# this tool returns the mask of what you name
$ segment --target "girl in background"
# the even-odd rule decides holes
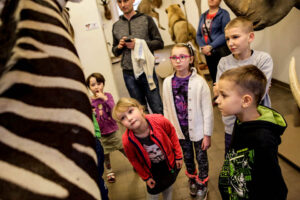
[[[97,121],[98,122],[102,137],[100,139],[104,149],[104,161],[107,171],[107,181],[111,183],[115,183],[115,175],[112,170],[110,160],[110,153],[116,150],[118,150],[126,156],[123,149],[120,132],[118,130],[118,126],[116,122],[112,117],[112,110],[114,106],[114,100],[111,94],[102,90],[104,90],[105,80],[102,74],[98,73],[93,73],[87,78],[86,83],[87,86],[93,94],[91,98],[91,103],[95,113]]]
[[[225,38],[224,29],[227,24],[230,20],[229,13],[224,9],[220,8],[221,0],[208,0],[209,10],[202,14],[200,18],[196,37],[202,53],[205,55],[206,61],[213,83],[217,82],[216,81],[217,68],[219,61],[221,57],[229,55],[231,53],[227,46]]]
[[[108,189],[102,177],[104,172],[104,153],[102,145],[100,141],[101,135],[101,134],[98,123],[94,114],[94,111],[93,113],[93,121],[95,134],[96,144],[96,153],[98,161],[98,170],[100,175],[99,180],[99,186],[102,200],[109,200],[108,193]]]
[[[185,165],[187,169],[186,174],[188,176],[190,185],[190,194],[193,196],[197,196],[197,199],[205,199],[207,195],[208,171],[208,165],[207,150],[211,144],[211,136],[213,128],[213,114],[210,90],[205,80],[196,72],[194,60],[194,52],[191,46],[192,45],[179,43],[172,47],[170,59],[175,71],[175,73],[164,80],[163,87],[163,94],[164,114],[174,126],[181,146],[183,151]],[[196,153],[196,158],[198,165],[198,174],[194,160],[194,150]]]

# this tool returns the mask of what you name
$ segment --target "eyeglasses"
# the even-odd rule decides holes
[[[179,59],[180,62],[184,62],[187,58],[192,57],[188,55],[180,55],[178,56],[171,56],[169,57],[171,61],[175,62]]]

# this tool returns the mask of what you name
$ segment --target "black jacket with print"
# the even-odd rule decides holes
[[[281,142],[281,138],[280,138],[287,126],[287,125],[283,117],[277,112],[269,108],[263,106],[259,106],[258,111],[261,115],[258,120],[243,122],[236,121],[233,133],[230,151],[227,155],[219,178],[219,188],[223,199],[243,199],[264,200],[268,199],[277,200],[285,200],[287,196],[287,188],[284,181],[278,161],[278,146]]]

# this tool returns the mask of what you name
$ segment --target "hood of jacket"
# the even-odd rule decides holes
[[[257,120],[244,122],[240,122],[237,120],[236,125],[234,129],[234,133],[238,133],[237,137],[245,143],[248,143],[248,147],[263,146],[272,146],[276,148],[281,142],[281,136],[284,132],[287,126],[286,122],[282,115],[276,111],[270,108],[263,106],[258,106],[257,109],[261,116]],[[240,144],[233,142],[238,146]]]

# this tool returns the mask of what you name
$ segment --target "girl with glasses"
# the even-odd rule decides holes
[[[197,199],[205,199],[207,195],[208,171],[207,149],[211,146],[211,138],[213,127],[213,114],[210,90],[206,82],[196,71],[194,61],[194,52],[190,44],[180,44],[175,45],[172,49],[170,59],[174,69],[175,73],[164,80],[163,87],[163,95],[164,113],[165,117],[169,119],[174,126],[181,146],[183,151],[185,165],[187,170],[186,173],[189,179],[190,187],[190,194],[193,196],[197,196]],[[198,173],[194,161],[194,150],[196,153],[196,158],[198,165]]]

